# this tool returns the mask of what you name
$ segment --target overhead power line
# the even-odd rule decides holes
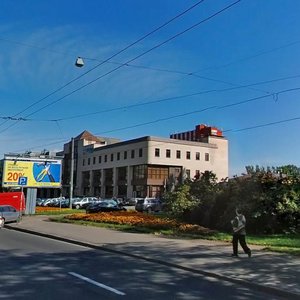
[[[99,111],[83,114],[76,115],[74,116],[56,119],[48,120],[43,121],[61,121],[90,116],[93,115],[121,110],[148,105],[175,100],[177,100],[200,95],[207,94],[215,92],[224,92],[254,86],[286,80],[298,78],[300,77],[300,75],[296,75],[294,76],[284,77],[270,80],[266,81],[258,82],[241,86],[229,88],[219,89],[215,89],[203,91],[182,95],[169,97],[150,101],[146,102],[127,105]],[[274,97],[278,97],[279,94],[284,92],[291,91],[289,89],[258,97],[259,98]]]
[[[222,68],[227,67],[234,64],[252,59],[267,54],[277,51],[281,49],[293,46],[300,43],[300,41],[298,40],[274,48],[262,51],[253,55],[246,56],[228,63],[221,65],[217,66],[213,66],[200,69],[194,72],[194,74],[205,71],[210,70],[214,70]]]
[[[166,40],[153,47],[139,55],[119,66],[87,83],[67,94],[55,100],[35,111],[25,116],[25,118],[27,118],[32,115],[56,103],[86,87],[90,85],[100,79],[116,71],[121,68],[127,64],[132,62],[152,51],[158,48],[172,40],[186,33],[205,22],[213,18],[236,5],[243,0],[238,0],[219,10],[208,17],[205,18],[193,25],[178,33]],[[17,120],[16,122],[7,127],[3,130],[0,133],[2,133],[13,126],[19,122]]]
[[[222,109],[231,107],[236,106],[247,103],[252,102],[270,97],[272,95],[265,95],[263,96],[257,97],[236,102],[233,103],[220,106],[216,105],[184,113],[171,116],[154,120],[129,126],[124,127],[103,132],[96,134],[104,134],[119,131],[130,129],[143,126],[161,122],[190,115],[199,113],[210,110],[218,109]],[[295,91],[299,91],[300,87],[296,87],[298,88],[294,88],[280,91],[275,94],[278,95],[289,92]]]
[[[95,135],[100,135],[123,130],[131,129],[160,122],[165,121],[190,115],[210,110],[217,109],[222,109],[231,107],[251,102],[270,97],[270,95],[265,95],[263,96],[257,97],[228,104],[221,106],[214,105],[212,106],[184,113],[167,117],[154,120],[125,127],[119,128],[101,132]],[[243,128],[223,130],[223,132],[238,132],[243,131],[250,130],[263,127],[270,126],[282,123],[292,122],[293,121],[300,120],[300,117],[297,116],[292,118],[276,121],[266,123]],[[290,89],[282,90],[277,92],[276,95],[278,95],[289,92],[298,91],[300,90],[300,87],[296,87]],[[61,139],[58,139],[57,142],[32,147],[32,148],[43,147],[60,143],[65,140]],[[18,150],[21,151],[23,150]]]
[[[229,9],[233,6],[240,2],[242,0],[237,0],[237,1],[227,6],[206,18],[193,25],[162,42],[153,47],[146,51],[127,61],[121,65],[100,76],[76,89],[71,92],[52,102],[37,110],[26,116],[27,117],[32,115],[56,103],[82,89],[103,78],[119,69],[124,66],[132,62],[167,43],[176,38],[184,34],[198,26],[203,23],[211,19],[225,11]],[[114,56],[110,57],[113,58]]]
[[[267,127],[280,124],[287,123],[300,120],[300,116],[297,116],[292,118],[275,121],[247,127],[237,129],[233,129],[223,130],[224,134],[226,132],[230,133],[235,132],[239,132],[244,131],[257,129],[258,128]],[[63,142],[69,142],[69,140],[61,139],[55,142],[36,146],[30,147],[30,149],[43,148],[44,148],[48,146],[55,145],[59,144]],[[95,134],[97,135],[114,131],[116,131],[117,130],[112,130],[110,131],[103,132]],[[17,150],[16,151],[16,152],[20,152],[28,150],[28,148],[25,149]],[[147,122],[145,123],[146,125],[154,123],[155,121],[151,122]],[[142,125],[138,124],[134,126],[137,127]],[[206,110],[204,109],[200,111],[198,112],[202,112]],[[185,116],[188,114],[183,114],[181,115]],[[165,120],[169,119],[171,118],[165,118]],[[127,127],[130,128],[134,128],[132,127]]]
[[[32,107],[60,91],[71,84],[83,77],[104,64],[118,55],[124,52],[135,45],[142,41],[148,37],[166,26],[177,19],[181,17],[205,1],[206,0],[200,0],[185,10],[156,28],[135,41],[122,49],[96,65],[92,68],[68,82],[44,97],[36,101],[29,106],[24,109],[13,116],[14,117],[15,117],[31,108]],[[2,125],[1,123],[0,126]]]
[[[196,71],[190,72],[154,67],[132,64],[126,64],[126,68],[127,67],[150,70],[154,71],[172,73],[176,74],[187,75],[193,77],[210,80],[214,80],[214,79],[201,76],[197,75],[197,73],[208,70],[214,69],[218,69],[226,67],[234,64],[252,59],[261,56],[280,50],[286,48],[291,47],[300,43],[300,40],[296,40],[270,49],[262,50],[254,54],[240,58],[225,64],[221,65],[212,66],[200,69]],[[70,56],[71,54],[70,51],[64,52],[49,48],[27,43],[14,40],[2,37],[0,37],[0,41],[2,41],[26,47],[38,49],[39,50],[62,55]],[[101,63],[105,63],[117,65],[122,65],[122,62],[112,61],[107,61],[96,58],[89,57],[84,55],[80,55],[83,59],[93,61],[97,61]]]
[[[186,33],[205,22],[206,22],[227,10],[231,8],[235,5],[242,1],[243,0],[238,0],[233,3],[216,12],[193,25],[178,33],[169,38],[146,51],[127,61],[121,65],[111,70],[106,73],[101,75],[78,88],[67,94],[54,101],[27,115],[26,118],[52,105],[77,92],[97,81],[116,71],[130,63],[142,57],[152,51],[171,41],[180,36]]]
[[[242,88],[245,87],[261,85],[280,81],[285,80],[299,78],[300,75],[295,75],[293,76],[283,77],[266,81],[258,82],[238,87],[227,88],[223,89],[216,89],[198,92],[194,93],[170,97],[154,100],[146,102],[117,107],[109,109],[88,113],[76,115],[74,116],[56,119],[32,119],[18,118],[18,121],[27,121],[50,122],[57,122],[79,118],[105,113],[117,111],[126,109],[127,110],[135,107],[139,107],[152,104],[182,99],[195,96],[216,92],[224,92]],[[262,99],[270,97],[273,97],[274,101],[279,101],[279,95],[288,92],[296,91],[300,88],[295,88],[287,89],[276,92],[270,94],[252,98],[247,100],[224,105],[219,107],[219,109],[222,108],[239,105],[241,103],[248,102],[253,100]],[[14,118],[6,116],[0,116],[0,119],[9,119],[14,120]]]
[[[220,106],[216,105],[184,113],[166,117],[137,124],[105,131],[100,133],[96,133],[96,135],[106,134],[109,133],[113,132],[126,130],[144,126],[161,122],[190,115],[199,113],[210,110],[227,108],[243,104],[251,102],[270,97],[272,95],[266,95],[258,97],[257,97],[236,102]],[[295,91],[299,91],[300,87],[295,88],[288,89],[286,90],[279,91],[275,94],[278,95],[289,92]],[[287,120],[296,120],[298,117],[297,118],[289,119]],[[232,129],[230,130],[226,130],[226,132],[229,131],[233,131]],[[241,131],[241,129],[237,130],[234,131]],[[244,130],[248,129],[246,128],[247,129],[242,129]],[[257,125],[260,126],[262,125]]]
[[[298,40],[280,46],[258,52],[258,53],[244,57],[222,65],[209,67],[194,71],[191,72],[178,70],[147,66],[132,64],[127,64],[124,66],[128,67],[153,71],[169,73],[183,75],[211,81],[223,83],[233,85],[237,85],[237,84],[230,82],[207,77],[208,76],[201,76],[197,74],[201,71],[204,71],[213,69],[217,69],[225,67],[244,61],[277,51],[286,48],[299,44],[300,41]],[[70,52],[62,52],[44,47],[39,46],[25,43],[0,37],[0,41],[3,41],[27,47],[35,48],[40,50],[63,55],[70,55]],[[86,60],[97,61],[101,63],[105,61],[98,59],[85,56],[80,56]],[[121,65],[124,63],[113,61],[108,61],[105,63],[117,65]],[[262,90],[258,91],[266,92]]]
[[[225,130],[222,132],[239,132],[244,131],[251,130],[259,128],[271,126],[279,124],[286,123],[294,121],[300,120],[300,116],[298,117],[294,117],[292,118],[275,121],[261,124],[257,125],[249,126],[251,127],[246,127],[238,129],[233,129]]]
[[[212,93],[215,92],[224,92],[238,89],[270,83],[283,80],[298,78],[300,77],[300,75],[296,75],[298,76],[286,77],[272,80],[255,83],[236,87],[221,89],[215,89],[188,94],[164,98],[150,101],[142,103],[138,103],[109,109],[104,110],[96,112],[89,113],[77,115],[75,116],[62,118],[58,119],[48,120],[49,121],[60,121],[73,119],[83,117],[104,113],[110,112],[138,107],[157,103],[175,100],[182,99],[195,96]],[[272,96],[274,97],[278,97],[278,95],[284,91],[274,93],[270,94],[259,97],[257,98],[264,98]]]

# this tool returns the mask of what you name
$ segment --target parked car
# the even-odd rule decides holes
[[[70,199],[63,199],[59,202],[55,204],[57,205],[54,206],[64,208],[69,208],[70,206]]]
[[[42,202],[41,206],[51,206],[54,201],[55,201],[54,198],[48,198]]]
[[[41,206],[44,201],[46,200],[41,198],[36,198],[36,206]]]
[[[145,199],[141,199],[137,200],[137,202],[135,206],[136,211],[142,212],[146,212],[150,213],[153,212],[157,212],[161,211],[163,206],[161,200],[156,198],[143,198]]]
[[[97,204],[100,200],[98,198],[94,197],[85,197],[81,199],[77,201],[76,201],[72,204],[72,208],[73,207],[77,209],[85,209],[89,204],[97,202]]]
[[[4,223],[11,222],[17,222],[20,218],[21,214],[20,213],[17,209],[10,205],[0,205],[0,217],[3,221],[4,218]]]
[[[62,199],[56,198],[52,198],[52,199],[47,205],[47,206],[52,207],[59,207],[60,203]]]
[[[127,202],[129,206],[135,206],[138,200],[144,200],[144,198],[129,198]]]
[[[115,200],[111,199],[104,199],[100,202],[91,204],[86,207],[86,213],[108,212],[119,211],[126,211],[126,208],[122,205],[116,202]]]

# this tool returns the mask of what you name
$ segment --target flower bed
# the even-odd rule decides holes
[[[181,233],[192,234],[210,234],[216,232],[209,229],[198,225],[182,223],[172,219],[166,218],[162,218],[151,214],[147,214],[134,211],[106,212],[97,213],[93,214],[87,214],[81,212],[70,214],[75,211],[68,208],[46,207],[36,207],[36,214],[69,214],[63,217],[64,219],[74,221],[85,221],[90,222],[111,224],[118,225],[128,225],[134,227],[140,227],[147,228],[155,230],[171,230],[175,232]]]
[[[211,230],[198,225],[186,224],[168,218],[164,218],[158,217],[154,215],[142,213],[131,211],[125,212],[113,212],[90,214],[80,213],[68,215],[63,217],[68,220],[93,222],[114,224],[121,225],[127,225],[139,227],[144,227],[154,229],[162,230],[166,230],[170,229],[179,232],[194,234],[208,234],[214,232]]]

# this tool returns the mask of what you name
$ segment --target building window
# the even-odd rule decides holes
[[[143,148],[140,148],[139,151],[139,157],[142,157],[143,155]]]
[[[120,181],[127,181],[127,167],[119,167],[121,168],[117,168],[117,180]]]
[[[102,158],[100,155],[98,158],[98,163],[101,164]]]
[[[110,159],[112,162],[114,159],[114,154],[112,152]]]
[[[107,162],[107,155],[105,155],[104,158],[104,162]]]
[[[91,161],[89,157],[88,159],[88,165],[90,165],[90,161]]]
[[[186,159],[189,160],[191,159],[191,153],[192,152],[188,151],[186,153]]]
[[[196,152],[196,160],[200,160],[200,152]]]
[[[205,161],[209,161],[209,153],[205,153]]]
[[[131,158],[133,159],[135,156],[135,150],[131,150]]]
[[[158,185],[158,186],[151,185],[149,188],[149,196],[152,197],[159,197],[161,196],[163,191],[161,186]]]
[[[178,150],[176,152],[176,158],[179,159],[181,158],[181,152],[182,151]]]
[[[94,191],[96,191],[95,195],[99,194],[100,190],[99,189],[97,190],[96,188],[99,188],[101,184],[101,170],[95,170],[93,171],[92,172],[92,184],[94,188]]]
[[[85,159],[83,159],[83,167],[85,164]]]
[[[120,160],[120,152],[117,152],[117,160]]]
[[[156,167],[148,167],[148,178],[151,179],[163,179],[168,178],[169,172],[168,168]]]
[[[134,180],[138,180],[145,179],[146,178],[147,170],[147,166],[145,165],[138,165],[133,167],[133,178]]]
[[[127,151],[124,151],[124,160],[127,159]]]
[[[97,163],[96,162],[96,157],[93,157],[93,164]]]
[[[196,170],[195,174],[194,179],[199,179],[200,177],[200,170]]]
[[[170,149],[166,149],[166,157],[169,158],[171,157],[171,150]]]
[[[155,157],[159,157],[160,155],[160,149],[159,148],[155,148]]]
[[[190,170],[188,169],[186,169],[186,176],[189,180],[190,178]]]

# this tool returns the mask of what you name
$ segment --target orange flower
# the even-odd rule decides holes
[[[60,209],[59,207],[38,207],[40,206],[36,207],[36,212],[40,212],[55,211],[62,211],[69,210],[69,208],[64,208]]]
[[[178,232],[189,233],[208,233],[212,231],[208,229],[198,225],[188,224],[177,222],[176,220],[172,220],[168,218],[159,218],[154,215],[141,213],[133,211],[123,212],[104,212],[92,214],[79,213],[65,216],[66,219],[73,220],[80,220],[93,222],[106,223],[121,225],[127,225],[145,227],[155,229],[172,229]]]

